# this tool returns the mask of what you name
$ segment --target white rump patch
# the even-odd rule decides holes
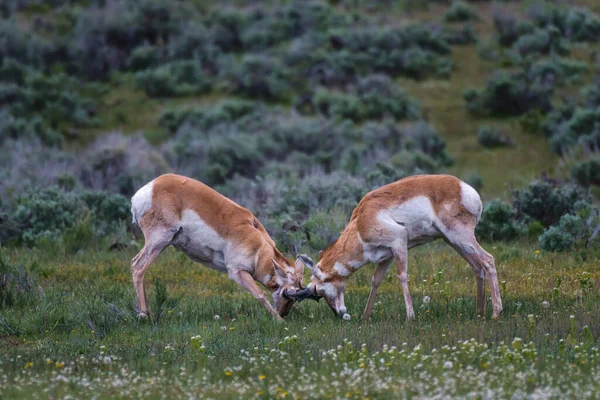
[[[132,222],[139,225],[139,222],[145,213],[151,208],[152,204],[152,200],[153,186],[154,180],[152,180],[137,191],[131,199],[131,203],[132,205],[131,209],[132,217],[133,218]]]
[[[478,222],[482,212],[482,203],[479,195],[476,190],[467,184],[461,181],[460,183],[461,191],[461,202],[464,207],[475,217],[477,222]]]

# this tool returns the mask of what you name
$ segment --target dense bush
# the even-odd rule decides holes
[[[232,122],[254,111],[257,107],[256,103],[244,100],[225,100],[212,107],[208,108],[204,107],[190,108],[176,108],[168,109],[162,112],[158,120],[159,125],[172,133],[176,133],[180,126],[185,125],[202,130],[208,130],[218,124]]]
[[[511,206],[498,200],[487,203],[484,207],[481,218],[476,228],[476,235],[483,240],[494,241],[505,241],[518,239],[525,231],[524,225],[516,219],[517,212]]]
[[[14,219],[19,227],[20,232],[19,237],[20,241],[28,245],[32,245],[42,237],[56,238],[60,236],[64,230],[72,225],[76,219],[80,217],[85,213],[86,209],[85,203],[74,193],[66,193],[55,187],[51,187],[40,191],[33,191],[25,195],[20,198],[14,215]]]
[[[534,55],[549,54],[568,55],[570,51],[570,47],[567,40],[561,37],[560,31],[553,27],[546,29],[537,29],[530,33],[520,36],[512,46],[513,50],[523,57]]]
[[[575,7],[546,7],[536,14],[532,16],[536,24],[543,27],[556,27],[562,35],[576,42],[597,42],[600,38],[600,17],[587,9]]]
[[[479,115],[508,116],[521,115],[533,109],[538,109],[543,112],[548,112],[551,108],[551,99],[554,86],[550,83],[542,82],[537,79],[532,79],[527,74],[522,72],[516,73],[508,73],[503,71],[494,74],[488,81],[485,88],[480,90],[467,89],[463,94],[468,109],[472,114]]]
[[[384,75],[370,75],[358,81],[356,85],[349,88],[347,93],[318,89],[314,97],[315,107],[323,114],[328,117],[333,117],[341,119],[350,119],[356,122],[372,119],[380,119],[388,115],[399,120],[409,118],[413,119],[419,116],[419,108],[415,101],[398,88],[391,79]]]
[[[446,29],[444,32],[444,36],[447,42],[452,45],[466,45],[473,44],[478,42],[477,37],[474,31],[472,23],[464,24],[459,30],[451,29]]]
[[[546,250],[558,252],[570,250],[574,247],[583,248],[596,248],[600,247],[600,242],[599,238],[600,230],[600,209],[589,206],[583,206],[577,211],[577,215],[566,214],[561,217],[557,225],[549,228],[540,236],[539,240],[541,248]]]
[[[289,89],[287,79],[288,74],[285,68],[281,65],[277,59],[271,57],[260,55],[247,55],[242,58],[241,62],[236,62],[232,59],[227,58],[227,64],[231,70],[223,72],[222,76],[225,81],[223,84],[225,89],[233,93],[257,99],[286,99]]]
[[[459,1],[452,4],[452,6],[448,8],[444,15],[444,20],[448,22],[458,22],[475,21],[479,19],[479,17],[473,8],[469,4],[462,1]]]
[[[509,146],[513,146],[513,142],[511,138],[502,134],[496,129],[492,128],[488,126],[483,126],[478,129],[477,137],[480,144],[485,147],[490,148]]]
[[[91,191],[77,192],[67,192],[56,186],[51,186],[46,188],[28,191],[21,196],[10,211],[9,221],[3,221],[3,225],[10,223],[17,227],[4,240],[19,242],[29,246],[33,245],[43,238],[48,239],[60,238],[74,226],[81,235],[81,230],[89,230],[91,235],[106,235],[118,230],[122,223],[130,219],[130,201],[123,196]],[[84,221],[84,226],[76,226],[80,221]]]
[[[552,82],[556,81],[557,83],[568,82],[572,82],[578,80],[580,76],[588,71],[588,65],[583,62],[556,57],[540,60],[531,66],[530,73],[537,81],[544,82]]]
[[[197,61],[192,60],[190,61],[179,61],[165,64],[153,69],[144,70],[136,73],[135,78],[136,85],[147,93],[150,97],[160,97],[181,96],[197,94],[207,92],[211,87],[211,80],[203,70],[201,66]]]
[[[581,185],[586,187],[592,185],[600,185],[600,159],[596,158],[597,159],[593,159],[575,163],[571,169],[571,175],[576,182]]]
[[[517,205],[517,209],[519,213],[533,220],[537,220],[547,227],[557,224],[562,216],[566,214],[574,214],[577,207],[581,204],[589,201],[588,195],[579,188],[573,185],[555,186],[551,183],[546,181],[538,181],[530,183],[525,189],[513,193]]]
[[[550,115],[543,127],[550,137],[550,144],[553,150],[560,153],[577,143],[593,149],[600,147],[600,110],[588,108],[563,108]]]

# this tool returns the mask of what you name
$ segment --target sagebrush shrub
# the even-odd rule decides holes
[[[198,62],[193,59],[188,61],[178,61],[162,65],[156,68],[140,71],[135,74],[135,78],[136,86],[145,91],[150,97],[161,97],[180,96],[204,93],[211,89],[211,80],[207,75]]]
[[[54,238],[59,237],[65,229],[70,227],[79,218],[86,212],[86,207],[84,202],[74,193],[66,193],[55,187],[48,188],[31,192],[21,197],[15,211],[14,219],[18,224],[20,228],[20,240],[25,244],[31,246],[42,237]]]
[[[462,1],[457,1],[452,4],[452,6],[447,9],[444,15],[444,20],[448,22],[458,22],[475,21],[479,19],[479,17],[475,10],[467,3]]]
[[[552,84],[536,81],[529,81],[526,73],[508,73],[503,71],[496,73],[489,78],[484,89],[478,90],[468,89],[463,92],[463,96],[467,104],[468,110],[474,115],[512,116],[521,115],[531,110],[538,109],[543,112],[548,112],[551,108],[551,98],[554,88]]]
[[[578,204],[584,203],[589,201],[589,196],[581,189],[573,185],[555,186],[549,182],[543,181],[536,181],[519,191],[514,191],[513,195],[518,205],[518,212],[534,220],[540,221],[544,226],[548,227],[557,224],[561,217],[566,214],[574,214]]]
[[[559,226],[552,226],[543,233],[539,238],[540,247],[545,250],[550,251],[560,252],[569,250],[573,247],[575,240],[571,234],[562,230]]]
[[[290,89],[287,81],[288,73],[278,60],[269,56],[259,55],[245,55],[239,63],[231,59],[227,59],[226,64],[230,70],[223,72],[223,77],[225,81],[225,89],[238,94],[252,98],[261,99],[277,99],[281,100],[286,98]]]
[[[511,206],[498,200],[485,204],[481,218],[476,228],[476,235],[483,240],[494,241],[499,241],[516,240],[525,232],[525,228],[523,224],[516,219],[517,213]]]
[[[501,133],[496,129],[488,126],[481,126],[478,130],[477,136],[479,144],[485,147],[490,148],[503,147],[508,146],[512,146],[513,142],[511,138]]]
[[[593,159],[575,163],[571,169],[571,175],[574,180],[579,184],[583,186],[587,187],[591,185],[600,185],[600,159],[596,158],[597,159]]]

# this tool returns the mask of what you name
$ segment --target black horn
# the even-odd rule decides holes
[[[321,297],[317,295],[313,288],[309,287],[306,287],[297,292],[291,293],[286,290],[283,294],[285,298],[296,300],[294,301],[300,302],[306,299],[311,299],[317,301],[319,301]]]

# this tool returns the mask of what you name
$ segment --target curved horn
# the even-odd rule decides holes
[[[285,298],[296,300],[294,301],[300,302],[306,299],[311,299],[317,301],[321,300],[321,296],[318,296],[312,287],[307,287],[297,292],[291,293],[286,290],[282,293]]]

